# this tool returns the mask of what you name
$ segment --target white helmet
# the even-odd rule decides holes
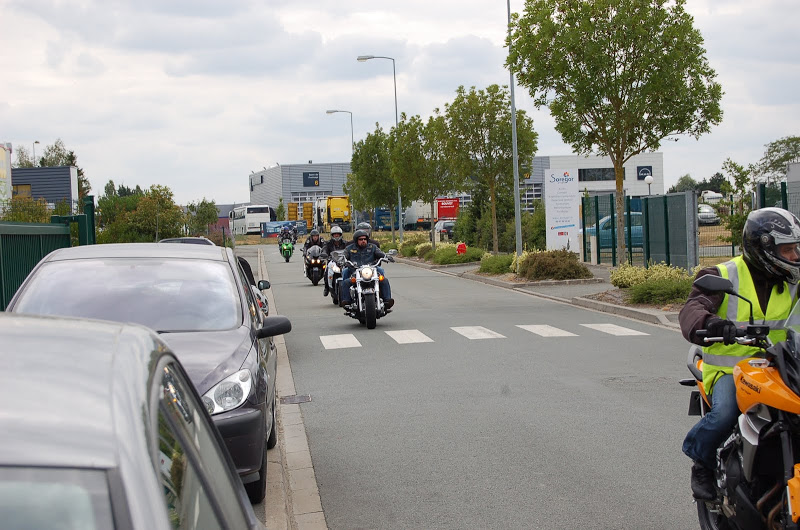
[[[343,230],[338,225],[332,227],[330,232],[332,238],[337,240],[341,238],[343,234]]]

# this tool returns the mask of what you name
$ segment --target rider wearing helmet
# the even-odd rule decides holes
[[[346,259],[358,266],[370,264],[374,263],[386,255],[381,249],[369,242],[369,235],[366,231],[359,229],[354,232],[353,238],[353,242],[345,247],[345,255]],[[342,270],[342,291],[340,294],[340,306],[344,307],[352,303],[349,286],[349,279],[353,271],[349,266]],[[381,267],[377,267],[378,274],[385,278],[379,283],[380,295],[384,302],[384,305],[387,310],[393,306],[394,301],[391,297],[391,292],[388,280],[385,275],[384,271]]]
[[[333,252],[339,250],[344,250],[347,245],[343,237],[343,231],[337,224],[331,228],[331,239],[325,243],[324,250],[325,254],[330,257]],[[328,296],[331,287],[328,282],[328,274],[326,273],[324,277],[324,290],[323,295]]]
[[[716,497],[713,481],[716,462],[716,449],[730,433],[739,415],[732,370],[736,363],[751,356],[755,351],[750,347],[735,343],[736,329],[748,325],[750,309],[748,304],[731,302],[738,299],[719,292],[708,293],[694,286],[679,316],[682,333],[688,341],[703,346],[703,381],[706,392],[711,394],[712,408],[688,433],[683,444],[683,452],[693,460],[691,484],[695,499],[712,500]],[[779,322],[785,321],[796,301],[797,284],[800,279],[800,221],[791,213],[780,208],[764,208],[750,212],[745,223],[742,238],[743,255],[713,267],[705,268],[698,272],[697,278],[710,273],[730,280],[736,292],[753,302],[753,317],[756,322],[767,322],[771,324],[770,339],[775,343],[786,339],[786,331]],[[695,334],[700,329],[706,329],[709,337],[722,337],[723,341],[707,346]]]
[[[377,241],[371,238],[372,229],[371,225],[367,222],[362,222],[357,225],[357,230],[362,230],[366,232],[369,239],[368,241],[372,244],[379,248],[380,248],[380,243]]]
[[[280,241],[287,240],[291,241],[294,243],[293,239],[293,235],[289,226],[284,225],[281,229],[280,236]]]
[[[324,245],[324,241],[322,239],[318,230],[313,228],[309,234],[309,235],[304,244],[303,250],[305,254],[305,251],[309,248],[314,245],[322,247]]]

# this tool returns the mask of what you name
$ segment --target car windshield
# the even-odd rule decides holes
[[[2,467],[0,471],[0,519],[3,523],[3,528],[25,529],[30,528],[51,528],[83,530],[104,529],[114,528],[114,523],[105,472],[98,470],[26,468],[22,467]]]
[[[242,321],[238,292],[228,265],[221,262],[184,259],[121,259],[68,260],[45,263],[26,286],[13,310],[20,313],[71,316],[142,324],[157,331],[213,331],[236,328]]]
[[[699,208],[699,213],[715,213],[715,211],[712,206],[704,205],[700,205]]]

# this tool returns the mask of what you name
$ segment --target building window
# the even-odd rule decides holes
[[[578,169],[579,182],[609,181],[615,181],[615,173],[614,168],[590,168],[586,169]],[[624,167],[623,169],[623,180],[624,178]]]

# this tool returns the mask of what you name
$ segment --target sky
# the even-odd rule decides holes
[[[109,180],[128,186],[167,185],[181,204],[208,198],[219,204],[249,201],[248,174],[279,164],[345,162],[350,158],[350,114],[326,114],[326,110],[350,110],[356,142],[375,130],[377,122],[388,132],[395,120],[392,60],[355,61],[360,54],[395,58],[398,112],[426,117],[452,100],[459,85],[478,87],[509,83],[504,43],[508,17],[506,1],[472,0],[303,0],[103,0],[0,0],[0,140],[31,149],[36,140],[37,156],[59,137],[76,156],[98,197]],[[796,34],[800,0],[687,0],[686,7],[705,40],[707,57],[723,89],[723,122],[698,140],[687,136],[662,144],[666,189],[688,172],[697,181],[713,176],[728,157],[743,165],[759,161],[768,142],[800,132],[800,47]],[[540,156],[572,154],[572,150],[562,142],[547,109],[536,109],[525,88],[516,87],[516,106],[533,116]],[[512,0],[511,11],[521,12],[523,0]]]

